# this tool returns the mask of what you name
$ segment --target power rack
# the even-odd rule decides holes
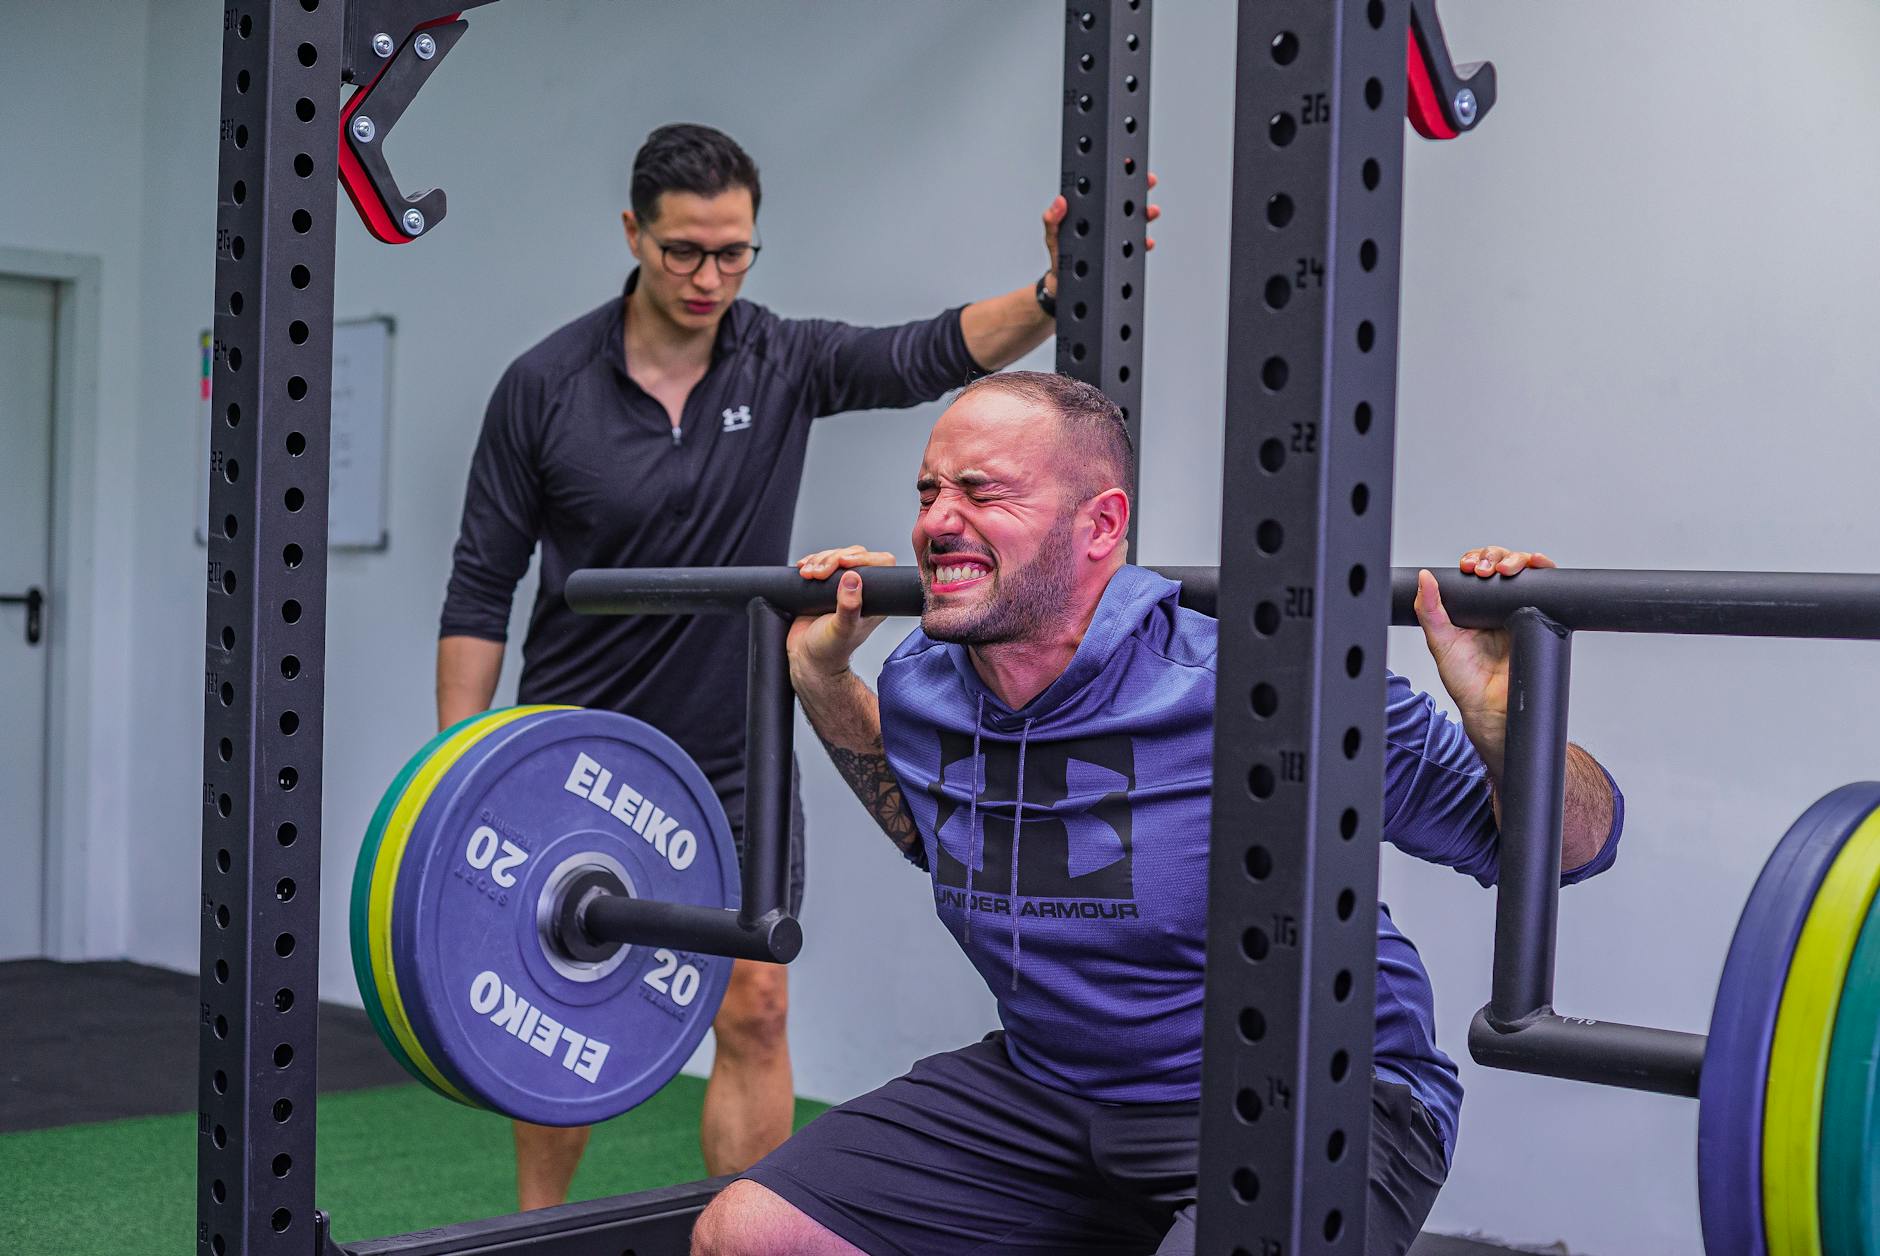
[[[1365,812],[1380,794],[1379,715],[1386,606],[1403,122],[1439,139],[1469,131],[1494,103],[1493,69],[1451,65],[1431,0],[1240,0],[1215,819],[1210,922],[1210,966],[1202,1130],[1201,1251],[1266,1255],[1361,1250],[1365,1201],[1363,1155],[1326,1156],[1329,1139],[1364,1147],[1369,1105],[1319,1079],[1337,1052],[1363,1077],[1370,1057],[1377,816]],[[487,0],[259,0],[224,8],[205,685],[197,1250],[202,1253],[599,1255],[677,1251],[718,1181],[338,1247],[315,1205],[315,1075],[330,372],[336,229],[329,186],[337,177],[376,239],[405,244],[439,227],[448,207],[442,190],[403,193],[381,153],[386,136],[467,27],[459,14]],[[1065,6],[1062,189],[1070,202],[1059,258],[1059,368],[1109,391],[1140,438],[1152,0],[1073,0]],[[1250,881],[1243,848],[1258,810],[1272,874]],[[1255,722],[1246,697],[1257,683],[1277,687],[1280,716]],[[1341,921],[1332,903],[1342,887],[1356,895],[1358,928]],[[1353,649],[1380,664],[1348,677]],[[1263,947],[1259,970],[1231,957]],[[359,85],[338,107],[340,82]]]

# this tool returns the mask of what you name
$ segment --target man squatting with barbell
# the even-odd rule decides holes
[[[800,618],[790,631],[790,673],[803,707],[841,773],[906,858],[932,874],[937,913],[994,992],[1003,1028],[976,1044],[919,1061],[906,1075],[822,1115],[719,1194],[694,1228],[693,1256],[1133,1252],[1193,1253],[1217,622],[1177,606],[1178,585],[1125,561],[1133,454],[1118,408],[1096,389],[1060,376],[1011,372],[971,383],[935,423],[920,469],[913,542],[926,602],[921,624],[886,660],[875,695],[848,665],[878,621],[861,618],[861,577],[843,574],[835,614]],[[1460,724],[1387,672],[1383,837],[1407,852],[1494,883],[1498,870],[1497,781],[1502,770],[1508,677],[1506,633],[1460,629],[1447,620],[1433,576],[1420,575],[1416,612]],[[1367,1253],[1401,1255],[1414,1239],[1446,1175],[1462,1095],[1455,1066],[1434,1043],[1432,988],[1417,953],[1380,904]],[[1562,865],[1571,884],[1611,865],[1624,811],[1619,789],[1590,754],[1568,749]],[[1463,555],[1462,570],[1484,577],[1554,564],[1541,555],[1486,548]],[[856,545],[800,560],[807,579],[894,559]]]
[[[524,647],[518,702],[592,706],[647,717],[669,732],[706,773],[742,846],[747,625],[743,617],[575,616],[562,597],[567,573],[585,567],[769,565],[783,563],[812,419],[845,411],[909,406],[938,398],[978,374],[1008,366],[1052,335],[1058,229],[1067,205],[1056,197],[1042,216],[1049,263],[1042,280],[904,326],[864,327],[823,320],[785,319],[738,296],[759,249],[754,226],[762,194],[757,166],[734,139],[710,127],[682,124],[655,129],[635,157],[624,229],[635,267],[622,294],[553,333],[510,365],[493,392],[471,468],[438,645],[436,693],[440,728],[488,709],[498,684],[513,592],[540,544],[540,583]],[[794,1098],[786,1034],[786,969],[739,960],[713,1027],[717,1047],[702,1114],[701,1145],[708,1173],[736,1173],[782,1142],[791,1130]],[[519,1193],[524,1210],[565,1200],[589,1131],[515,1123]],[[802,810],[793,796],[791,910],[802,896]]]

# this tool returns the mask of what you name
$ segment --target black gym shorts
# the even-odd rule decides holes
[[[1132,1253],[1185,1256],[1193,1253],[1198,1123],[1196,1103],[1104,1105],[1035,1083],[1012,1066],[999,1031],[972,1046],[922,1059],[909,1073],[823,1114],[745,1174],[870,1256],[970,1256],[994,1253]],[[1441,1136],[1408,1087],[1374,1077],[1367,1246],[1368,1256],[1402,1256],[1418,1233],[1447,1173]]]
[[[801,796],[799,766],[792,756],[789,852],[789,911],[792,916],[800,917],[806,877],[804,846],[806,822]],[[745,857],[744,809],[745,773],[742,764],[734,771],[709,780],[725,810],[741,867]]]

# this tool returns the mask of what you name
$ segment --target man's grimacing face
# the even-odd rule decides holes
[[[1040,415],[1036,402],[994,389],[978,389],[960,398],[938,419],[926,447],[917,484],[920,506],[911,537],[926,600],[921,626],[933,639],[978,645],[1023,641],[1046,632],[1065,612],[1073,598],[1076,576],[1076,513],[1058,424]]]

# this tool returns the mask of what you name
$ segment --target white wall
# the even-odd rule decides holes
[[[1867,230],[1880,179],[1871,133],[1880,91],[1865,54],[1880,43],[1880,12],[1859,0],[1783,7],[1730,3],[1523,5],[1447,0],[1445,26],[1457,58],[1496,60],[1503,98],[1480,132],[1452,145],[1408,141],[1396,556],[1435,563],[1488,539],[1541,545],[1570,565],[1861,570],[1880,514],[1870,486],[1880,359],[1863,340],[1880,321],[1880,258]],[[391,150],[406,182],[448,187],[452,217],[419,245],[387,249],[342,222],[338,313],[397,316],[390,551],[334,558],[330,608],[325,985],[331,997],[349,994],[343,926],[349,860],[379,788],[428,731],[431,642],[470,446],[493,377],[516,351],[614,291],[624,269],[616,219],[634,146],[658,122],[685,117],[725,126],[765,165],[764,256],[747,292],[790,313],[891,320],[1015,286],[1041,269],[1035,218],[1054,185],[1060,8],[1054,1],[699,5],[568,3],[473,10],[470,31],[401,126]],[[102,787],[110,840],[136,893],[124,949],[139,959],[194,966],[202,550],[193,545],[195,335],[209,307],[218,8],[157,0],[140,66],[140,23],[97,23],[84,44],[24,2],[5,6],[13,59],[73,99],[62,124],[78,135],[46,182],[69,197],[0,184],[0,241],[104,252],[113,307],[105,392],[121,438],[101,487],[119,537],[97,579],[137,582],[118,640],[127,654],[130,795]],[[1567,1011],[1701,1031],[1737,910],[1770,846],[1814,796],[1871,771],[1880,672],[1852,645],[1588,638],[1579,645],[1574,733],[1614,769],[1629,795],[1629,832],[1617,869],[1564,899],[1558,1002]],[[1233,0],[1164,0],[1157,13],[1153,149],[1166,211],[1148,285],[1143,560],[1208,563],[1217,556],[1232,85]],[[1608,1253],[1696,1253],[1692,1103],[1492,1073],[1463,1064],[1470,1093],[1454,1170],[1432,1223]],[[804,1092],[839,1098],[899,1070],[914,1052],[959,1043],[990,1023],[990,1001],[930,917],[921,880],[898,865],[813,751],[804,755],[812,831],[807,952],[795,970],[797,1059]],[[932,410],[827,420],[816,434],[794,541],[799,550],[854,538],[906,551],[907,479]],[[1386,896],[1435,974],[1443,1043],[1461,1056],[1468,1017],[1486,994],[1492,899],[1470,882],[1388,855]],[[1395,664],[1429,684],[1416,636],[1398,635]],[[61,152],[5,128],[0,155]]]
[[[145,815],[134,803],[125,772],[132,753],[128,695],[133,682],[132,554],[127,540],[134,531],[133,485],[145,408],[137,346],[143,333],[140,294],[145,149],[143,121],[148,4],[82,0],[59,6],[13,3],[0,10],[0,81],[8,84],[0,146],[0,247],[96,259],[100,274],[97,338],[95,392],[82,387],[84,431],[59,431],[55,456],[76,482],[94,489],[61,526],[60,544],[79,543],[69,586],[50,589],[48,648],[69,650],[71,689],[96,703],[92,720],[74,722],[73,732],[86,740],[65,743],[66,768],[82,781],[54,856],[98,907],[91,913],[54,911],[56,957],[74,959],[123,955],[129,942],[122,909],[128,887],[128,835],[169,817]],[[99,609],[85,625],[71,624],[64,613],[74,603]]]

